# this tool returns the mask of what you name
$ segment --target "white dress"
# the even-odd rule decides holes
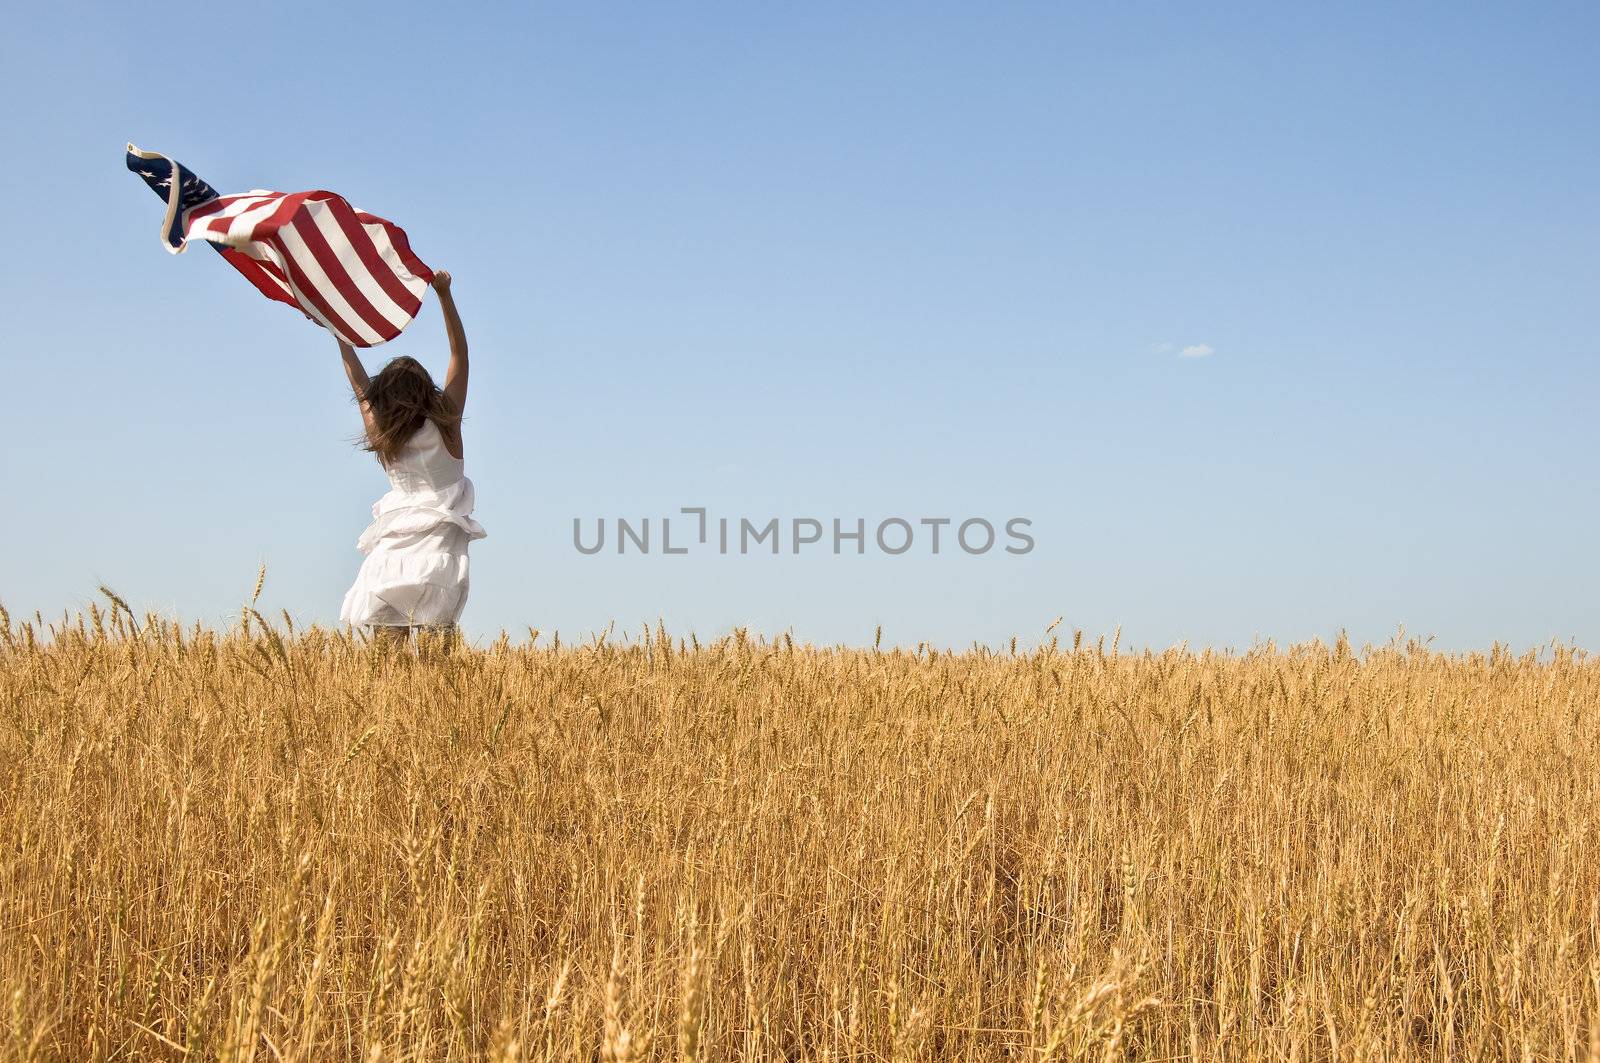
[[[457,623],[469,591],[468,542],[486,537],[484,529],[471,517],[474,504],[473,483],[463,474],[464,461],[447,453],[441,431],[429,420],[408,441],[395,461],[385,467],[392,489],[372,505],[373,521],[356,542],[366,557],[342,604],[340,622],[358,626],[445,626]]]

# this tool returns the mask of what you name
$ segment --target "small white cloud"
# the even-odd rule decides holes
[[[1207,357],[1215,353],[1211,345],[1202,343],[1184,346],[1178,353],[1181,358],[1200,358]]]

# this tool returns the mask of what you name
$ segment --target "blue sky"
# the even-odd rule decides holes
[[[818,641],[963,644],[1035,637],[1054,619],[1141,645],[1390,636],[1398,625],[1451,649],[1561,639],[1600,647],[1596,399],[1600,376],[1600,90],[1592,66],[1600,13],[1593,5],[962,4],[392,5],[217,7],[183,21],[118,5],[35,5],[9,14],[0,53],[9,254],[0,258],[9,430],[3,458],[10,518],[0,529],[0,599],[15,613],[80,608],[104,581],[140,607],[213,622],[233,615],[267,562],[266,607],[330,624],[360,559],[353,545],[385,481],[351,441],[359,426],[328,335],[251,288],[203,247],[173,259],[158,246],[160,203],[121,163],[124,141],[174,155],[221,190],[330,188],[406,227],[425,262],[452,272],[475,359],[465,439],[487,539],[474,545],[470,633],[666,625],[712,635],[738,623]],[[730,518],[1030,517],[1037,546],[1027,555],[582,556],[572,547],[572,518],[658,517],[696,504]],[[412,353],[443,373],[443,326],[431,304],[409,332],[368,359]]]

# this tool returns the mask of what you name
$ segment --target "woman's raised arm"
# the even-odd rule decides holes
[[[457,416],[463,414],[467,394],[469,369],[468,346],[461,320],[453,299],[450,273],[438,270],[434,275],[432,285],[439,299],[444,316],[450,351],[450,358],[443,389],[445,395],[453,402]]]
[[[365,392],[369,382],[369,378],[359,358],[353,348],[341,339],[338,344],[346,374],[357,401],[367,433],[371,437],[376,430],[371,412],[365,400]]]

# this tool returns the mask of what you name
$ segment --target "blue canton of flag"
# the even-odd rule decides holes
[[[218,193],[207,183],[177,162],[157,153],[140,151],[131,143],[127,145],[126,167],[142,178],[157,195],[167,201],[167,207],[162,230],[163,241],[170,253],[182,252],[186,244],[185,219],[188,210],[219,197]],[[175,171],[178,181],[172,180]]]

